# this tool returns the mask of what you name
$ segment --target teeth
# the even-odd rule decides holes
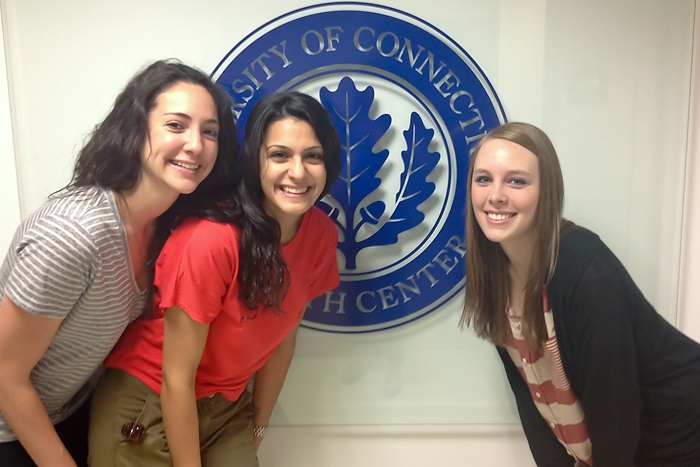
[[[284,186],[280,188],[284,191],[288,193],[296,194],[300,194],[304,193],[309,189],[307,188],[298,188],[286,187]]]
[[[200,166],[196,164],[189,164],[184,162],[178,161],[172,161],[172,164],[191,170],[195,170]]]
[[[503,214],[487,213],[487,215],[490,219],[498,221],[507,219],[508,218],[513,217],[513,214]]]

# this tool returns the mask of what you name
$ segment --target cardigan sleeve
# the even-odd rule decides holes
[[[536,407],[529,389],[525,381],[505,349],[499,347],[498,351],[502,361],[512,390],[515,397],[520,418],[533,457],[538,467],[570,467],[574,465],[574,458],[568,455],[565,448],[558,440]]]
[[[555,315],[555,325],[559,318],[562,326],[557,329],[557,336],[567,376],[584,410],[589,435],[592,445],[592,456],[595,467],[631,467],[640,437],[641,394],[638,380],[634,330],[631,316],[635,307],[644,306],[640,301],[645,301],[624,268],[610,251],[601,242],[590,262],[584,270],[570,296],[564,298],[564,314]]]

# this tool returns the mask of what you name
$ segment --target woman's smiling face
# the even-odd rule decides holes
[[[148,122],[149,132],[143,148],[142,157],[144,165],[142,179],[156,189],[170,192],[174,196],[192,193],[197,187],[210,173],[216,161],[218,150],[218,139],[219,125],[216,106],[209,92],[202,86],[185,82],[178,82],[163,91],[155,100],[155,107],[150,111]]]
[[[264,194],[263,206],[267,214],[276,219],[281,224],[295,223],[301,220],[302,215],[318,200],[325,187],[326,179],[326,170],[324,162],[324,150],[311,125],[303,120],[289,117],[272,123],[267,130],[260,153],[260,178],[262,190]]]
[[[533,228],[538,207],[540,187],[539,162],[537,156],[527,149],[515,143],[502,139],[494,138],[484,143],[473,161],[474,167],[471,183],[471,200],[476,220],[484,234],[490,241],[498,243],[505,248],[515,247],[534,248],[534,233]]]

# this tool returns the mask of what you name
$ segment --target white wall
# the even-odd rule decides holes
[[[2,12],[0,10],[0,49],[2,53],[0,57],[0,168],[0,211],[0,253],[3,257],[11,241],[15,229],[20,220],[19,193],[17,183],[18,179],[16,169],[12,127],[10,99],[7,80],[8,76],[5,54],[5,44]]]
[[[700,188],[698,184],[700,177],[700,123],[700,9],[696,3],[692,82],[690,108],[690,117],[688,127],[688,147],[686,169],[683,226],[682,234],[683,238],[681,257],[681,275],[679,299],[678,328],[700,343]]]
[[[530,467],[535,465],[519,425],[461,426],[448,426],[395,426],[391,427],[373,426],[321,427],[276,427],[270,430],[259,453],[261,467],[380,467],[458,467],[468,466],[473,467]]]

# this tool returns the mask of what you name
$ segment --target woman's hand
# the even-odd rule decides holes
[[[257,452],[257,449],[258,451],[261,444],[263,438],[261,437],[254,437],[254,446]]]
[[[253,395],[253,401],[257,409],[256,414],[253,419],[255,425],[260,426],[267,426],[278,397],[284,383],[291,362],[294,354],[296,342],[296,337],[300,322],[299,322],[286,338],[281,342],[265,364],[256,374]],[[262,441],[263,437],[254,437],[255,448],[258,449]]]

